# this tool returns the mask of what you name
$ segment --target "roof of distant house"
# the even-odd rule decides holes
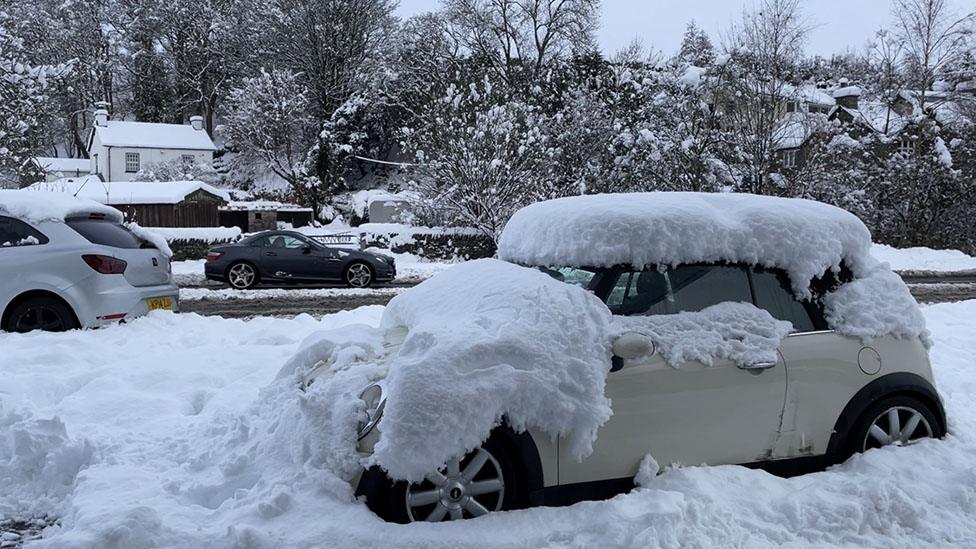
[[[839,98],[856,96],[860,96],[862,93],[862,88],[853,85],[839,88],[833,91],[833,98]]]
[[[68,158],[56,157],[35,157],[33,160],[42,170],[48,173],[56,173],[60,172],[71,173],[90,173],[91,163],[89,159]]]
[[[80,198],[85,198],[108,205],[163,204],[177,204],[196,191],[202,190],[218,197],[226,202],[230,200],[229,194],[225,191],[199,181],[147,182],[120,181],[116,182],[103,182],[95,175],[78,178],[68,178],[47,182],[36,183],[27,188],[31,190],[68,193]]]
[[[191,125],[118,121],[108,121],[106,126],[95,126],[93,135],[98,135],[103,145],[117,147],[199,150],[213,151],[217,148],[205,130],[195,130]]]

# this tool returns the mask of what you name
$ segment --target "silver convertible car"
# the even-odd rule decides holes
[[[613,357],[607,357],[605,394],[612,403],[612,416],[599,428],[591,453],[580,461],[557,438],[533,426],[518,433],[502,422],[477,447],[451,459],[416,484],[391,479],[380,465],[367,468],[353,483],[373,511],[390,522],[435,521],[477,517],[493,511],[606,497],[632,488],[641,460],[650,453],[662,465],[738,464],[788,476],[825,468],[858,452],[944,436],[947,426],[943,405],[933,383],[923,322],[913,299],[891,270],[869,258],[870,234],[851,214],[822,204],[762,197],[650,194],[574,198],[533,205],[515,216],[500,240],[500,259],[543,271],[567,284],[579,285],[598,297],[622,327],[639,318],[667,318],[731,302],[750,305],[792,325],[769,360],[738,361],[719,356],[710,363],[690,359],[674,365],[653,336],[624,330],[612,341]],[[368,457],[382,437],[386,393],[382,380],[362,392],[368,418],[359,425],[359,452]],[[605,222],[609,211],[618,211],[619,224]],[[810,280],[798,280],[797,272],[811,273]],[[309,384],[319,374],[313,370],[304,380]],[[697,215],[699,226],[688,225]]]

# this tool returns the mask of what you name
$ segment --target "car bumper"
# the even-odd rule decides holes
[[[137,287],[132,286],[120,275],[98,275],[89,278],[73,286],[66,291],[81,325],[88,328],[104,326],[146,315],[149,311],[149,298],[170,298],[171,310],[175,312],[179,310],[179,290],[176,284],[172,282],[160,285]]]

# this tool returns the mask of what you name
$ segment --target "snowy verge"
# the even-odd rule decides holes
[[[903,248],[895,248],[881,244],[873,244],[871,251],[872,256],[882,262],[888,263],[892,270],[899,272],[944,273],[976,270],[976,258],[968,255],[958,250],[949,249],[939,250],[923,247]]]
[[[239,227],[146,227],[145,229],[158,234],[168,241],[181,240],[195,240],[213,243],[235,241],[241,236],[242,233]]]
[[[613,317],[613,323],[618,333],[633,332],[643,334],[654,342],[656,352],[660,353],[672,367],[678,368],[683,362],[697,361],[710,366],[715,359],[728,359],[739,365],[762,362],[777,362],[777,350],[781,341],[792,329],[792,323],[777,320],[766,311],[758,308],[750,303],[725,302],[705,308],[701,311],[664,315]]]
[[[379,295],[397,295],[408,288],[399,287],[378,287],[374,288],[276,288],[241,290],[227,288],[212,289],[208,288],[180,288],[180,301],[215,300],[215,301],[234,300],[287,299],[310,299],[336,297],[345,297]]]
[[[457,266],[392,299],[381,322],[384,330],[404,329],[408,332],[385,381],[387,404],[381,427],[381,436],[372,459],[395,478],[418,481],[453,456],[478,446],[503,419],[516,431],[536,426],[554,436],[564,436],[572,454],[581,458],[589,453],[598,428],[612,415],[604,390],[610,357],[610,313],[599,299],[578,287],[562,283],[538,271],[494,260],[477,260]]]

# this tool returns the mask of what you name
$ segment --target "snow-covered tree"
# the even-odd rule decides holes
[[[285,70],[262,71],[259,75],[245,80],[240,87],[233,89],[230,93],[227,102],[228,113],[223,128],[223,135],[229,140],[228,147],[240,152],[239,160],[259,162],[287,182],[297,194],[305,194],[311,183],[305,166],[306,154],[316,141],[317,125],[312,113],[312,94],[302,83],[299,75]]]
[[[707,33],[702,29],[692,20],[687,26],[683,37],[677,59],[681,62],[700,67],[704,67],[709,65],[715,61],[715,53],[713,45]]]
[[[68,75],[71,69],[71,64],[45,65],[35,65],[28,62],[24,40],[9,33],[8,15],[0,11],[0,182],[8,185],[22,181],[29,183],[38,175],[29,160],[40,152],[45,143],[46,124],[52,119],[52,104],[51,91],[56,84]]]

